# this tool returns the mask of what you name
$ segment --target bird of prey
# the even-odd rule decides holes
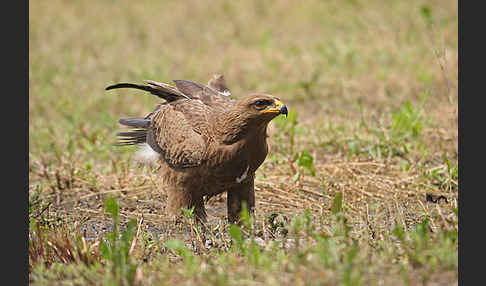
[[[159,162],[161,183],[168,196],[167,209],[171,215],[180,215],[181,208],[194,209],[194,213],[199,221],[206,221],[206,214],[203,197],[227,192],[227,213],[229,222],[238,222],[243,201],[252,213],[255,204],[254,185],[255,172],[263,162],[268,153],[267,136],[267,126],[272,119],[281,114],[287,115],[287,107],[277,97],[263,93],[252,93],[235,100],[231,98],[223,76],[217,74],[206,86],[189,80],[174,80],[175,86],[150,80],[146,80],[144,85],[121,83],[109,86],[105,90],[121,88],[133,88],[147,91],[165,100],[144,118],[121,118],[119,124],[135,128],[131,131],[118,133],[120,145],[145,145]]]

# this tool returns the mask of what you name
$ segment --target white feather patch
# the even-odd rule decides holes
[[[158,161],[160,157],[160,154],[154,151],[147,143],[144,143],[139,145],[138,149],[135,151],[134,158],[137,162],[144,164],[151,165],[155,165]]]
[[[231,96],[231,92],[229,90],[225,90],[225,91],[221,93],[225,96]]]
[[[247,178],[248,173],[249,169],[249,164],[243,174],[239,177],[236,178],[236,182],[239,183],[240,183]]]

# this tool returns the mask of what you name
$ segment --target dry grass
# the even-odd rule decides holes
[[[410,284],[457,285],[457,264],[437,257],[427,261],[436,266],[418,265],[391,232],[398,224],[412,237],[416,225],[428,218],[431,241],[424,253],[446,249],[457,257],[457,238],[454,245],[442,244],[442,235],[458,228],[454,211],[458,208],[457,139],[458,34],[457,1],[391,1],[311,1],[304,4],[292,1],[261,1],[227,2],[85,1],[30,1],[29,26],[29,207],[29,217],[54,232],[77,222],[86,234],[85,240],[96,239],[111,229],[111,219],[104,213],[104,200],[114,195],[119,203],[122,226],[131,218],[143,221],[134,259],[148,262],[137,268],[137,283],[192,283],[249,285],[306,284],[316,283],[382,285]],[[104,94],[104,87],[118,81],[139,82],[145,79],[169,82],[173,79],[188,79],[205,83],[213,73],[224,73],[233,94],[237,96],[252,91],[263,91],[277,95],[293,110],[295,122],[278,118],[269,126],[271,153],[257,173],[256,188],[257,210],[254,235],[263,239],[267,251],[271,242],[282,238],[282,227],[293,237],[304,237],[306,263],[298,262],[299,251],[283,250],[281,260],[277,250],[267,253],[277,264],[268,268],[253,263],[250,271],[245,255],[232,255],[228,242],[215,240],[211,249],[219,251],[220,256],[206,253],[203,241],[191,230],[168,220],[165,211],[166,194],[159,188],[156,170],[137,166],[131,159],[132,149],[113,147],[119,117],[145,115],[158,102],[157,98],[133,91]],[[317,233],[325,233],[346,249],[352,246],[334,230],[339,221],[332,219],[331,204],[338,193],[343,193],[343,212],[350,230],[349,241],[355,239],[360,247],[349,283],[339,263],[323,266],[317,262],[315,245],[325,247],[316,236],[292,233],[292,223],[308,209]],[[104,271],[102,265],[93,272],[87,268],[73,267],[53,254],[46,269],[33,255],[31,277],[32,284],[54,283],[63,277],[99,285],[98,275]],[[192,273],[184,261],[172,262],[168,257],[181,257],[163,247],[163,243],[174,237],[194,245],[196,272]],[[207,208],[215,234],[225,229],[225,196],[211,198]],[[312,167],[299,164],[298,156],[307,151],[313,158]],[[271,216],[283,223],[277,228],[268,223]],[[338,254],[345,258],[347,253],[339,249]],[[161,243],[152,242],[156,234]]]

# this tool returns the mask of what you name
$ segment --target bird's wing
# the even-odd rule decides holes
[[[213,88],[194,82],[186,80],[174,80],[176,87],[163,83],[150,80],[145,80],[145,85],[134,84],[130,83],[120,83],[109,86],[105,89],[108,90],[122,88],[132,88],[147,91],[169,102],[172,102],[181,99],[197,99],[202,101],[203,103],[216,109],[224,109],[228,106],[234,104],[234,100],[228,97],[228,93],[220,92]]]
[[[205,159],[210,138],[209,119],[211,115],[211,108],[207,106],[198,100],[181,100],[170,104],[162,105],[151,117],[151,124],[147,136],[147,142],[152,139],[157,148],[152,147],[156,152],[160,153],[165,162],[172,168],[185,168],[199,166]],[[153,136],[153,138],[148,137]]]
[[[150,80],[145,80],[146,85],[142,85],[129,83],[120,83],[109,86],[104,90],[108,90],[122,88],[133,88],[142,90],[147,91],[169,102],[171,102],[183,98],[189,99],[190,98],[176,88],[170,85]]]
[[[223,95],[226,96],[231,96],[231,93],[227,85],[225,80],[224,75],[220,74],[214,74],[212,79],[210,79],[207,86],[217,91]]]
[[[215,110],[220,111],[227,110],[231,106],[235,105],[235,101],[222,93],[217,91],[212,88],[200,84],[192,81],[184,80],[174,80],[177,89],[189,97],[193,99],[197,99],[202,101],[206,105],[210,106]]]
[[[147,91],[168,101],[160,104],[144,118],[126,118],[118,121],[122,124],[136,129],[118,134],[120,138],[118,145],[134,145],[147,142],[154,151],[162,155],[161,156],[170,167],[177,168],[195,167],[201,164],[207,156],[207,147],[212,137],[211,118],[216,114],[226,111],[235,104],[234,100],[212,88],[188,80],[174,80],[176,87],[163,83],[147,80],[145,85],[141,85],[126,83],[120,83],[107,87],[106,90],[118,88],[134,88]]]

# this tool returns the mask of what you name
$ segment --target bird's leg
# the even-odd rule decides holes
[[[204,205],[203,197],[196,194],[198,192],[192,192],[189,190],[169,187],[167,190],[168,197],[167,206],[168,213],[173,216],[177,216],[182,214],[182,208],[189,210],[194,209],[193,213],[195,217],[198,221],[205,222],[207,217]]]
[[[243,202],[245,202],[248,210],[251,215],[254,210],[255,203],[254,184],[254,177],[249,179],[232,188],[227,192],[227,209],[228,219],[230,223],[238,223],[240,218],[240,214],[242,207]]]
[[[190,192],[180,189],[173,187],[167,187],[166,189],[168,197],[167,206],[167,210],[169,214],[173,216],[177,216],[181,214],[182,212],[181,208],[185,208],[190,209],[191,207],[191,196]]]
[[[197,221],[203,223],[207,222],[207,216],[204,204],[204,201],[202,196],[199,197],[194,199],[193,203],[194,207],[194,214]]]

